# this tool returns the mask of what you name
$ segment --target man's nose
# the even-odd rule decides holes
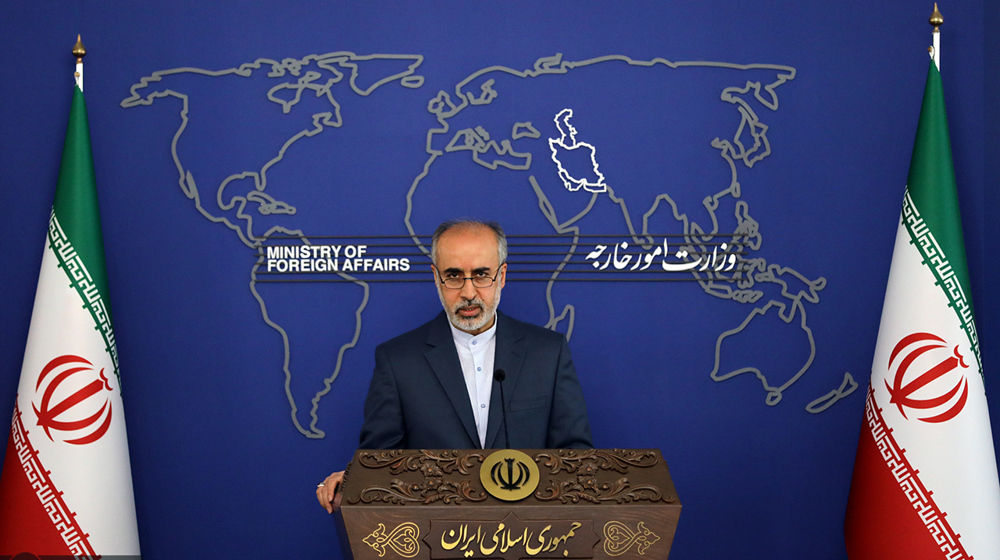
[[[470,300],[474,299],[477,295],[477,290],[473,284],[471,279],[466,279],[461,290],[460,295],[464,298],[462,299]]]

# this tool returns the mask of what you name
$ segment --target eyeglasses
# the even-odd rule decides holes
[[[438,276],[441,282],[446,288],[455,290],[463,288],[467,280],[472,282],[473,286],[477,288],[489,288],[494,284],[500,273],[505,263],[501,263],[498,267],[496,275],[492,278],[488,276],[460,277],[454,277],[442,278],[439,271]]]

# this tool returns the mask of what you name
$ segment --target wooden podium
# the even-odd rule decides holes
[[[335,514],[345,560],[454,559],[500,559],[667,558],[682,508],[666,464],[658,450],[613,450],[427,450],[357,451],[345,475],[342,501]]]

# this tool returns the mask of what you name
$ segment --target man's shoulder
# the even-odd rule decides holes
[[[377,351],[384,351],[393,353],[425,349],[429,343],[432,346],[452,340],[452,335],[447,318],[442,312],[426,323],[416,328],[401,334],[378,345]],[[547,345],[551,344],[560,345],[565,341],[565,334],[511,317],[498,311],[498,337],[510,340],[521,340],[536,344]]]
[[[429,339],[432,338],[432,333],[440,335],[443,332],[449,335],[447,324],[447,319],[443,317],[443,313],[440,313],[429,321],[418,327],[394,337],[378,345],[377,350],[395,351],[412,348],[424,347]]]
[[[519,338],[523,338],[544,343],[553,343],[560,344],[565,340],[565,336],[562,332],[555,331],[530,323],[519,320],[505,314],[497,313],[500,322],[498,326],[498,337],[501,330],[509,330],[515,339]]]

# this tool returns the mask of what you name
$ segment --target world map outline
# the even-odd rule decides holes
[[[267,302],[257,289],[258,270],[263,260],[263,243],[272,235],[296,236],[305,244],[313,244],[303,230],[274,226],[262,233],[254,233],[254,215],[247,207],[255,204],[258,216],[293,215],[297,207],[267,194],[267,172],[280,163],[292,145],[344,124],[341,105],[331,91],[349,74],[348,84],[352,93],[365,98],[382,86],[397,82],[404,88],[418,90],[426,79],[415,72],[425,59],[421,55],[399,54],[358,55],[345,51],[276,60],[263,58],[228,70],[213,71],[187,67],[155,72],[136,83],[120,106],[127,108],[152,105],[157,99],[171,97],[181,101],[181,123],[171,141],[171,156],[179,174],[178,184],[202,216],[235,232],[243,244],[261,255],[251,269],[249,286],[266,324],[281,335],[284,349],[285,390],[296,430],[308,438],[323,438],[326,432],[318,428],[320,403],[340,374],[345,353],[356,346],[361,336],[362,315],[370,299],[369,283],[343,271],[336,274],[362,289],[362,298],[354,313],[354,336],[340,345],[335,366],[311,400],[308,428],[298,418],[299,406],[290,388],[292,380],[290,338],[285,329],[270,317]],[[627,234],[637,246],[649,248],[655,241],[648,225],[662,203],[669,207],[671,218],[682,226],[686,247],[696,252],[722,236],[717,211],[729,202],[738,225],[725,241],[748,251],[760,250],[763,240],[758,223],[750,215],[748,202],[742,200],[738,161],[748,170],[771,154],[766,127],[744,95],[771,111],[779,110],[776,89],[795,77],[795,69],[788,66],[697,61],[674,62],[661,58],[639,61],[619,54],[569,62],[559,54],[537,58],[532,68],[519,70],[497,65],[478,70],[454,86],[453,96],[441,89],[426,105],[440,126],[428,129],[425,149],[427,160],[406,194],[407,211],[403,221],[417,249],[429,255],[412,221],[415,198],[438,158],[467,151],[478,165],[491,170],[530,171],[533,153],[516,151],[513,144],[520,139],[539,140],[543,136],[530,120],[518,121],[511,127],[510,138],[498,141],[483,125],[458,129],[443,148],[434,146],[452,130],[451,121],[465,110],[487,107],[503,94],[496,87],[499,80],[511,77],[522,80],[566,74],[577,69],[603,64],[623,63],[635,68],[749,70],[774,72],[772,82],[750,81],[723,89],[719,99],[736,107],[742,120],[731,138],[712,140],[711,145],[730,168],[731,182],[725,189],[705,197],[703,203],[712,226],[706,228],[688,216],[668,193],[659,193],[643,216],[641,229],[637,232],[625,197],[616,195],[613,180],[601,181],[601,189],[579,191],[591,195],[586,207],[563,222],[542,185],[546,178],[529,174],[527,180],[544,217],[556,234],[572,236],[566,256],[545,285],[550,330],[562,328],[571,339],[577,310],[571,302],[557,313],[552,294],[560,274],[580,245],[580,222],[604,195],[619,208]],[[280,83],[269,89],[266,97],[286,114],[309,92],[328,101],[332,110],[311,114],[311,126],[285,139],[277,153],[258,169],[241,171],[227,176],[216,189],[215,203],[221,212],[206,209],[192,171],[183,164],[176,148],[188,125],[189,95],[169,88],[157,88],[163,79],[185,74],[214,78],[226,76],[248,77],[263,68]],[[756,256],[744,260],[744,268],[730,274],[691,272],[705,294],[742,304],[756,305],[765,295],[760,285],[777,287],[780,295],[752,308],[741,324],[718,335],[711,378],[718,382],[746,373],[755,374],[766,393],[765,403],[772,407],[780,402],[783,392],[805,374],[815,359],[816,344],[807,320],[805,303],[818,304],[827,280],[821,277],[812,280],[792,269]],[[809,359],[783,383],[771,382],[758,367],[721,370],[724,341],[743,332],[754,319],[774,310],[786,325],[795,320],[809,342]],[[839,386],[807,404],[806,411],[820,413],[858,388],[850,373],[845,373]],[[406,69],[386,75],[364,87],[358,84],[367,62],[405,63]],[[253,187],[244,195],[227,195],[227,187],[252,179]],[[589,143],[596,168],[601,146]],[[478,93],[465,89],[478,84]],[[236,221],[226,216],[224,212],[235,213]],[[574,132],[586,138],[586,129]],[[805,287],[789,287],[795,282]]]

